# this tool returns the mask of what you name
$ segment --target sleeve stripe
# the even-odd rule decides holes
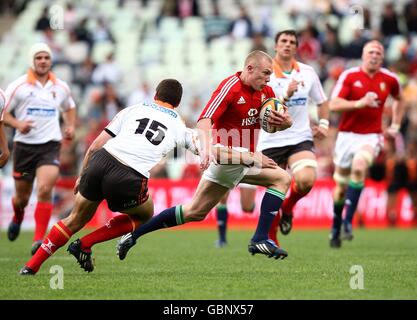
[[[331,97],[332,99],[338,97],[343,86],[344,81],[346,80],[347,76],[353,73],[360,71],[360,68],[358,67],[353,67],[343,72],[338,79],[336,84],[331,95]]]
[[[332,93],[331,96],[332,99],[338,97],[343,87],[343,84],[346,79],[349,72],[345,72],[344,71],[337,81]]]
[[[212,102],[208,107],[206,112],[205,113],[202,117],[203,118],[211,118],[226,95],[230,90],[238,81],[239,80],[237,77],[233,77],[227,81],[223,87],[218,95]]]
[[[115,137],[117,136],[111,131],[107,128],[105,128],[104,131],[106,131],[110,136]]]

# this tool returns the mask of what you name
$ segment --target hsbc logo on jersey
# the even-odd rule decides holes
[[[254,108],[250,108],[248,111],[248,118],[242,119],[242,126],[249,126],[253,125],[257,122],[259,117],[257,116],[259,112],[258,109]]]

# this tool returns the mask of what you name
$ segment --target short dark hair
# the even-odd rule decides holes
[[[275,37],[275,44],[277,43],[281,35],[285,34],[286,35],[290,35],[295,37],[296,41],[296,45],[298,48],[298,40],[297,33],[296,31],[292,29],[287,29],[289,30],[284,30],[277,33]]]
[[[173,107],[177,107],[181,101],[183,90],[182,86],[180,82],[174,79],[163,79],[158,85],[156,89],[155,99],[171,104]]]

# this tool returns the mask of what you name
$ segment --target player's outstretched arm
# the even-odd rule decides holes
[[[212,159],[212,138],[211,134],[212,124],[212,120],[209,118],[204,118],[199,120],[197,124],[198,137],[200,144],[200,149],[199,147],[200,155],[200,168],[203,170],[207,169]]]
[[[4,132],[4,126],[2,121],[0,121],[0,168],[2,168],[7,162],[10,154],[7,143],[7,138]]]
[[[388,127],[387,132],[389,135],[393,137],[398,133],[401,126],[401,122],[405,112],[405,104],[404,104],[401,96],[397,97],[399,98],[395,98],[392,107],[392,119],[390,127]]]

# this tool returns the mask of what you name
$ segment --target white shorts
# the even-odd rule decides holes
[[[244,183],[239,183],[239,188],[247,189],[251,189],[255,190],[257,189],[257,185],[255,185]]]
[[[351,167],[354,155],[358,151],[364,146],[368,145],[372,147],[374,151],[373,157],[375,158],[383,147],[383,138],[382,134],[370,133],[372,134],[361,134],[349,132],[339,132],[337,136],[334,155],[334,162],[336,166],[346,169]]]
[[[203,179],[216,183],[229,189],[234,188],[243,178],[247,174],[250,169],[249,167],[243,165],[237,164],[226,165],[211,163],[209,167],[205,170],[202,176]]]

